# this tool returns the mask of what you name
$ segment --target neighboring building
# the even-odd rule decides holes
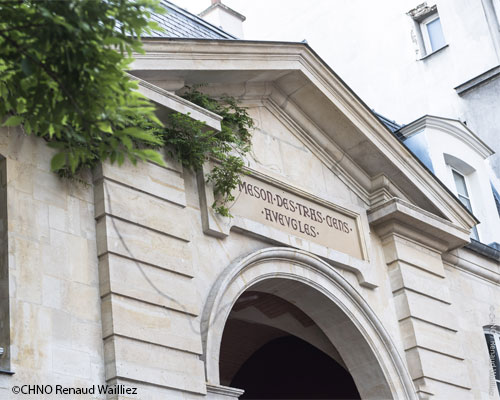
[[[471,238],[500,250],[500,219],[494,192],[487,168],[486,160],[493,154],[492,149],[483,142],[460,121],[432,116],[425,116],[399,129],[397,134],[402,136],[405,145],[413,151],[419,158],[460,200],[481,222],[473,229]]]
[[[462,121],[497,153],[490,158],[491,165],[496,173],[497,189],[500,184],[500,70],[500,7],[499,0],[437,0],[433,1],[411,0],[362,1],[350,0],[320,0],[294,7],[298,2],[246,2],[242,0],[226,0],[227,4],[240,11],[248,17],[244,25],[247,39],[284,40],[302,41],[304,37],[315,50],[369,106],[402,124],[406,124],[428,114]]]
[[[278,398],[278,394],[296,398],[425,399],[500,399],[492,366],[498,367],[500,300],[500,251],[469,240],[477,221],[465,201],[491,208],[492,202],[474,197],[485,185],[482,162],[491,150],[458,122],[430,116],[402,128],[374,114],[305,43],[236,41],[219,29],[166,2],[170,12],[162,20],[171,34],[144,40],[145,54],[137,55],[130,72],[140,80],[140,91],[158,105],[160,112],[183,112],[215,129],[220,129],[220,117],[184,100],[175,94],[185,86],[204,82],[207,93],[233,95],[255,120],[252,154],[229,219],[215,215],[210,207],[214,195],[202,172],[194,175],[165,155],[166,168],[149,163],[98,166],[85,186],[63,181],[49,171],[52,152],[41,139],[25,136],[20,129],[1,128],[0,143],[0,215],[2,239],[0,249],[0,346],[5,350],[0,359],[0,398],[17,399],[16,390],[31,390],[32,398],[55,398],[54,394],[39,394],[51,384],[74,390],[100,384],[117,385],[109,395],[90,394],[82,397],[106,399],[195,399]],[[431,151],[419,162],[402,142],[405,137],[407,145],[449,143],[440,158]],[[477,175],[465,180],[467,193],[456,179],[458,199],[433,173],[451,186],[454,171],[470,176],[472,167]],[[497,233],[478,226],[479,239],[496,241]]]
[[[320,45],[323,58],[342,71],[341,77],[351,84],[369,105],[406,124],[416,121],[404,127],[403,141],[436,175],[452,192],[464,201],[481,223],[473,231],[473,239],[500,249],[500,179],[500,166],[496,152],[500,153],[500,78],[500,6],[500,0],[457,1],[443,0],[431,4],[394,0],[381,4],[374,2],[361,5],[352,1],[316,2],[305,12],[284,6],[279,25],[256,21],[268,35],[279,30],[287,31],[293,24],[286,23],[292,14],[300,14],[300,26],[315,26],[309,30],[315,43]],[[211,6],[199,15],[203,17],[215,10],[226,16],[218,26],[224,27],[225,20],[232,29],[238,22],[240,32],[244,18],[237,19],[234,15],[239,15],[217,0],[213,0]],[[469,150],[480,157],[475,159],[474,166],[463,164],[461,178],[457,177],[458,169],[452,174],[449,157],[457,157],[465,163],[471,154]],[[458,193],[454,178],[472,183],[473,189],[468,202]],[[403,127],[377,113],[383,123],[394,133]],[[329,40],[338,37],[338,32],[343,32],[341,40]],[[436,115],[438,118],[424,118],[423,115]],[[331,18],[331,23],[326,23],[325,18]],[[434,129],[424,129],[430,124]],[[484,231],[484,235],[478,235],[478,231]],[[448,164],[447,170],[440,167]],[[262,20],[267,17],[263,11]]]

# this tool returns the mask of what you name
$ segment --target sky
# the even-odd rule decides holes
[[[365,26],[367,22],[362,19],[367,17],[378,7],[377,2],[366,2],[366,0],[316,0],[309,2],[297,0],[223,0],[224,4],[246,17],[243,24],[244,40],[263,40],[297,42],[307,41],[308,45],[353,89],[363,98],[371,101],[370,94],[365,92],[367,82],[360,77],[358,72],[350,67],[355,63],[360,64],[363,60],[352,38],[360,38],[359,26]],[[211,0],[169,0],[178,6],[196,15],[210,6]],[[364,53],[365,59],[370,56],[370,52],[378,52],[377,47],[378,43],[371,43],[374,35],[370,35],[365,39],[369,45],[369,50]],[[367,12],[360,13],[360,8]]]
[[[314,35],[314,26],[304,26],[304,3],[302,0],[251,0],[224,0],[223,3],[234,10],[245,16],[247,20],[243,23],[244,35],[244,39],[288,41],[301,41],[309,36]],[[210,0],[174,0],[173,3],[187,10],[192,13],[197,14],[204,10],[211,4]],[[327,3],[332,0],[315,0],[315,8],[321,7],[321,3]]]
[[[354,57],[355,49],[349,42],[349,33],[345,31],[345,18],[351,18],[354,22],[359,16],[359,8],[364,0],[334,0],[342,9],[342,13],[335,12],[336,7],[332,7],[332,0],[316,0],[310,3],[299,0],[224,0],[223,3],[246,17],[243,24],[244,40],[262,40],[300,42],[306,40],[310,47],[343,77],[350,74],[350,69],[341,70]],[[175,4],[194,14],[198,14],[210,6],[211,0],[170,0]],[[343,59],[342,66],[336,64],[337,59]],[[332,46],[333,37],[336,41],[337,46]],[[357,23],[352,22],[353,30]],[[342,18],[342,24],[338,19]]]

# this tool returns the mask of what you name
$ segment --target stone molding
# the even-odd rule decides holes
[[[500,285],[500,266],[497,262],[495,266],[491,261],[491,269],[487,268],[483,265],[480,265],[466,258],[467,253],[473,252],[466,248],[462,248],[443,254],[443,261],[448,265],[454,268],[456,268],[497,285]],[[485,257],[480,257],[483,262]],[[496,271],[494,270],[496,266]]]
[[[409,369],[420,397],[425,397],[440,394],[444,383],[465,394],[471,388],[466,368],[458,322],[449,293],[442,257],[447,252],[461,247],[469,242],[469,231],[399,199],[393,199],[369,211],[368,216],[370,224],[381,238],[392,290],[402,340]],[[450,365],[449,369],[445,370],[434,367],[438,365]]]
[[[454,88],[459,96],[464,96],[467,92],[480,86],[485,85],[491,81],[498,78],[500,75],[500,64],[494,67],[461,84]],[[495,35],[498,34],[495,32],[491,32]]]
[[[426,115],[403,127],[397,132],[407,138],[427,128],[435,129],[448,134],[460,140],[467,146],[473,149],[484,159],[485,159],[494,154],[494,151],[486,144],[466,126],[461,121],[429,115]]]
[[[329,298],[347,314],[349,319],[355,324],[369,343],[371,349],[376,349],[375,355],[390,385],[394,398],[416,399],[415,390],[405,364],[390,336],[374,312],[356,289],[352,286],[333,268],[319,258],[305,251],[279,247],[262,249],[237,259],[220,274],[209,293],[202,315],[201,323],[203,351],[207,380],[211,385],[219,383],[218,361],[221,340],[226,319],[239,296],[248,288],[267,279],[281,278],[299,281],[315,289]],[[325,279],[336,290],[335,294],[328,292],[328,287],[317,283]],[[279,268],[279,263],[286,263],[290,265],[285,271]]]
[[[369,228],[365,210],[352,204],[334,204],[305,191],[264,174],[254,170],[247,169],[247,172],[257,179],[311,201],[335,210],[340,210],[356,219],[365,260],[358,259],[341,252],[287,233],[273,227],[241,217],[226,218],[215,214],[211,207],[214,197],[211,187],[205,183],[205,176],[210,167],[204,165],[204,171],[199,171],[197,177],[198,188],[200,200],[200,210],[202,218],[202,225],[204,233],[221,239],[228,237],[231,230],[243,231],[259,237],[267,242],[274,244],[280,244],[301,249],[320,257],[331,265],[354,272],[361,286],[372,288],[379,286],[375,273],[375,258],[369,237]]]
[[[382,239],[386,236],[396,234],[402,235],[439,250],[440,252],[449,251],[469,243],[470,232],[463,228],[444,219],[440,218],[405,201],[397,198],[394,198],[368,211],[368,220],[371,226],[375,228]]]
[[[136,54],[132,69],[151,72],[162,71],[162,76],[168,76],[168,70],[188,70],[206,73],[217,71],[221,72],[230,70],[232,74],[241,74],[240,79],[247,83],[249,71],[266,71],[270,81],[280,79],[285,71],[289,74],[296,72],[303,77],[312,88],[325,96],[330,103],[356,127],[356,133],[381,154],[381,161],[390,163],[399,170],[400,174],[392,177],[398,185],[403,182],[419,192],[415,200],[430,209],[438,210],[449,219],[471,228],[476,222],[471,215],[461,208],[456,207],[456,200],[412,155],[382,124],[368,108],[320,58],[305,44],[270,42],[201,40],[183,39],[145,39],[144,44],[145,54]],[[290,85],[298,82],[293,79],[284,83]],[[289,95],[294,91],[291,86],[288,91]],[[231,80],[236,81],[234,75]]]
[[[243,389],[239,389],[221,385],[216,385],[208,384],[208,382],[206,386],[207,388],[207,398],[210,398],[210,394],[214,394],[220,396],[222,396],[229,399],[238,399],[245,392]]]
[[[381,196],[387,199],[394,197],[406,198],[405,194],[382,173],[371,177],[357,165],[355,161],[332,140],[328,136],[319,126],[300,109],[290,97],[285,95],[280,89],[273,85],[268,96],[261,99],[260,103],[264,106],[281,122],[286,126],[327,166],[331,169],[340,180],[344,183],[361,199],[368,205],[373,206]],[[246,94],[241,98],[244,102],[250,97]],[[286,104],[287,112],[280,105]]]
[[[131,80],[137,81],[139,86],[138,91],[151,100],[173,111],[185,114],[189,114],[192,119],[204,122],[207,126],[220,132],[222,117],[177,95],[151,83],[127,73]]]

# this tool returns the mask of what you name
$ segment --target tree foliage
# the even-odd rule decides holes
[[[152,105],[136,91],[137,85],[127,77],[125,71],[130,63],[132,52],[142,52],[140,36],[156,27],[149,19],[151,11],[160,11],[155,0],[105,0],[68,0],[62,1],[40,0],[0,1],[0,120],[5,120],[4,126],[22,125],[26,134],[34,134],[46,139],[59,151],[52,160],[52,170],[70,174],[85,165],[92,165],[96,158],[123,161],[127,156],[134,164],[138,158],[162,163],[158,153],[144,148],[150,145],[161,145],[160,140],[150,132],[136,128],[135,121],[147,119],[157,122]]]
[[[164,126],[155,115],[155,107],[135,90],[138,85],[125,74],[133,52],[143,52],[140,40],[141,36],[159,27],[149,19],[151,11],[162,12],[155,0],[67,0],[63,1],[41,0],[0,1],[0,119],[4,126],[22,126],[26,134],[32,134],[43,138],[57,151],[51,162],[51,169],[62,176],[73,177],[81,170],[108,159],[121,165],[127,157],[134,165],[139,159],[163,164],[162,157],[157,150],[165,145],[170,154],[191,170],[199,170],[208,159],[219,160],[207,179],[213,184],[216,201],[213,206],[217,213],[230,217],[227,203],[234,199],[231,193],[237,186],[244,166],[242,158],[250,149],[250,131],[254,124],[244,108],[239,107],[234,99],[227,97],[218,100],[211,98],[195,88],[188,88],[183,97],[223,117],[220,132],[210,130],[202,123],[182,114],[172,113]]]

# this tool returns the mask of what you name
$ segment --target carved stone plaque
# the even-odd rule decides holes
[[[230,209],[232,215],[254,221],[281,230],[298,237],[338,251],[359,259],[364,259],[361,241],[361,235],[356,216],[346,211],[323,205],[251,177],[247,175],[237,189],[236,200]]]

